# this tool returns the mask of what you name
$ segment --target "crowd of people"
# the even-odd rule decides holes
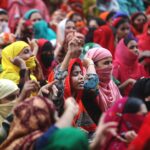
[[[144,0],[54,0],[1,0],[0,5],[0,150],[104,150],[150,150],[150,145],[150,74],[150,0]]]

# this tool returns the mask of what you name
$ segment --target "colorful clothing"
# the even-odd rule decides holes
[[[39,97],[34,97],[27,99],[16,106],[16,107],[13,114],[14,116],[13,122],[12,122],[9,134],[7,138],[0,146],[0,150],[25,150],[32,150],[34,146],[36,140],[55,122],[54,115],[54,106],[52,102],[45,98]]]
[[[112,66],[111,66],[104,69],[96,68],[96,71],[100,81],[99,86],[99,93],[96,99],[97,104],[99,108],[102,112],[105,111],[113,105],[115,101],[121,98],[120,92],[115,84],[111,79],[112,71]],[[102,60],[106,58],[112,57],[111,53],[108,50],[101,47],[100,48],[96,48],[90,49],[87,53],[85,57],[87,57],[93,60],[94,63]]]

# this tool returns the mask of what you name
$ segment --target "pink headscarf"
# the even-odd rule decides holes
[[[115,55],[115,59],[113,63],[114,67],[113,74],[115,77],[117,79],[122,83],[128,79],[131,78],[136,80],[141,77],[147,76],[146,71],[145,73],[144,67],[140,64],[138,62],[138,56],[133,53],[129,51],[128,47],[124,44],[124,40],[122,38],[118,44],[116,48]],[[124,92],[124,95],[127,96],[130,91],[132,87],[132,85],[129,85]]]
[[[98,74],[100,82],[99,87],[99,94],[96,99],[96,101],[98,105],[101,110],[101,111],[105,111],[112,106],[115,101],[121,97],[120,93],[116,85],[115,84],[111,79],[112,71],[112,66],[110,66],[108,67],[103,69],[99,68],[96,68],[97,76]],[[90,49],[87,53],[85,57],[91,58],[94,62],[95,63],[109,57],[112,57],[111,53],[107,49],[100,47],[102,48],[96,48]]]

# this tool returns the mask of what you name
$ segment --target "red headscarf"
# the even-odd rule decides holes
[[[148,144],[150,140],[150,113],[148,113],[140,130],[137,137],[133,140],[131,144],[129,145],[128,150],[149,150],[150,148],[149,144]],[[148,147],[145,147],[146,146]]]
[[[78,91],[76,98],[76,102],[78,103],[79,107],[79,111],[77,115],[75,117],[73,123],[74,126],[79,126],[76,124],[79,120],[79,122],[85,120],[81,117],[84,117],[81,115],[86,114],[86,118],[88,122],[85,124],[81,122],[81,126],[80,127],[88,131],[95,131],[96,127],[96,126],[87,113],[87,112],[84,107],[81,99],[82,97],[83,91]],[[71,72],[74,64],[77,64],[75,63],[79,64],[80,67],[82,72],[83,72],[83,69],[81,60],[77,58],[73,59],[72,59],[69,64],[68,70],[68,74],[65,80],[64,96],[65,99],[71,96],[72,96],[71,85]],[[84,120],[81,120],[82,119]]]
[[[109,25],[104,25],[98,28],[98,29],[94,31],[94,43],[98,43],[99,44],[103,47],[109,50],[114,57],[115,47],[115,38],[112,30],[111,27],[107,26]]]
[[[49,74],[52,69],[52,67],[50,66],[47,68],[45,67],[41,59],[42,51],[42,47],[48,42],[50,41],[43,39],[39,39],[38,42],[39,50],[38,51],[37,58],[41,66],[43,73],[47,80]]]
[[[120,135],[122,132],[126,132],[130,130],[134,130],[137,133],[143,122],[144,116],[142,115],[133,114],[129,113],[123,113],[125,106],[126,102],[127,104],[127,97],[125,97],[115,102],[115,104],[106,112],[105,119],[104,117],[105,122],[110,122],[114,121],[118,123],[117,133]],[[112,150],[116,150],[116,146],[119,150],[126,150],[128,145],[126,144],[128,143],[123,142],[116,138],[111,135],[110,134],[107,138],[107,140],[103,148],[106,149]]]
[[[113,74],[115,77],[117,79],[122,83],[126,81],[127,79],[131,78],[137,80],[137,79],[142,77],[147,76],[147,72],[146,74],[144,67],[140,64],[138,62],[138,56],[134,54],[131,52],[130,51],[124,43],[124,42],[123,38],[118,44],[116,48],[114,64]],[[124,95],[128,95],[132,87],[132,85],[130,85],[125,89],[124,94]]]

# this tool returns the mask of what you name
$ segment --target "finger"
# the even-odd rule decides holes
[[[104,119],[106,114],[104,113],[103,113],[99,120],[98,126],[100,126],[104,124]]]
[[[58,82],[59,81],[55,80],[47,84],[47,88],[50,89],[54,84]]]
[[[27,37],[27,40],[30,45],[31,43],[31,42],[30,38]]]

